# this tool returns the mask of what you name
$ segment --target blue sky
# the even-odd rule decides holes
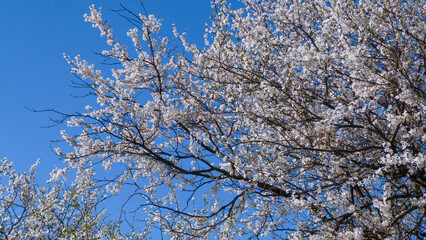
[[[63,57],[63,52],[73,57],[78,54],[83,58],[99,67],[101,59],[92,52],[99,52],[106,48],[105,40],[99,36],[99,31],[83,20],[83,14],[89,12],[89,6],[93,4],[104,9],[104,16],[110,23],[119,39],[127,39],[126,32],[131,27],[128,22],[109,10],[120,9],[120,3],[137,12],[142,11],[139,0],[130,0],[126,1],[110,0],[96,1],[74,0],[51,1],[44,0],[36,1],[22,0],[18,1],[6,0],[0,3],[0,121],[0,158],[6,157],[14,162],[18,171],[25,171],[40,157],[41,163],[38,175],[41,181],[47,179],[50,171],[59,161],[51,149],[52,140],[60,139],[60,129],[66,129],[65,124],[50,128],[41,128],[51,124],[50,118],[56,118],[53,113],[35,113],[24,108],[45,109],[55,109],[63,112],[70,113],[83,109],[86,105],[94,102],[89,99],[77,99],[71,96],[84,94],[84,90],[74,89],[69,86],[75,78],[70,72],[70,68]],[[203,44],[204,23],[208,23],[211,11],[209,0],[142,0],[147,11],[163,19],[163,26],[162,35],[171,36],[171,27],[174,22],[179,32],[186,30],[189,42]]]

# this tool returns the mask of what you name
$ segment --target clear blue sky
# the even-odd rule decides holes
[[[108,19],[119,39],[127,39],[126,32],[132,26],[109,9],[120,9],[119,2],[136,12],[142,11],[139,0],[120,1],[116,0],[91,1],[79,0],[42,0],[38,1],[28,0],[1,0],[0,5],[0,121],[0,158],[6,157],[15,163],[16,168],[20,171],[26,171],[39,157],[41,161],[39,172],[40,179],[48,179],[48,174],[54,165],[59,163],[57,158],[51,150],[51,140],[60,139],[59,130],[66,129],[65,125],[49,128],[41,127],[51,124],[50,119],[56,116],[50,113],[36,113],[29,111],[24,107],[39,109],[54,109],[69,113],[82,109],[89,103],[90,99],[74,99],[70,94],[78,95],[83,94],[84,90],[77,90],[69,87],[74,77],[70,72],[70,68],[63,57],[63,52],[73,57],[78,54],[99,67],[101,59],[91,52],[99,52],[106,47],[105,39],[100,38],[98,30],[92,28],[90,23],[83,22],[83,14],[89,12],[88,8],[91,4],[104,7],[104,17]],[[187,29],[188,41],[199,44],[203,44],[204,23],[210,22],[209,18],[212,11],[209,0],[142,0],[147,11],[163,19],[163,35],[171,36],[171,24],[175,23],[179,33]]]

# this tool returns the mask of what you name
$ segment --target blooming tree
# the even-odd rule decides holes
[[[38,162],[31,167],[28,173],[17,173],[13,168],[13,164],[6,159],[2,159],[0,166],[0,178],[1,182],[0,191],[0,238],[5,240],[14,239],[125,239],[118,230],[118,226],[112,222],[105,222],[104,210],[100,211],[96,208],[99,206],[99,201],[103,199],[96,191],[91,177],[91,170],[87,169],[84,174],[79,174],[77,179],[69,187],[66,183],[64,173],[57,169],[52,172],[51,186],[42,187],[38,186],[35,176],[35,172]]]
[[[101,55],[116,61],[109,77],[81,58],[67,58],[74,72],[97,98],[98,106],[87,106],[85,113],[69,116],[68,125],[82,128],[80,135],[69,135],[63,131],[63,137],[75,150],[68,153],[57,152],[63,157],[68,169],[77,168],[81,177],[94,180],[82,182],[79,188],[91,188],[94,181],[111,195],[125,194],[127,200],[139,203],[131,210],[135,219],[132,226],[142,232],[157,227],[174,239],[207,238],[231,239],[240,236],[310,239],[422,239],[426,237],[425,217],[426,213],[426,129],[425,125],[426,99],[426,3],[421,0],[241,0],[235,8],[225,1],[217,0],[212,3],[214,10],[211,24],[206,27],[205,46],[192,45],[175,30],[173,35],[182,42],[184,53],[177,51],[169,39],[158,35],[162,22],[152,15],[136,14],[124,8],[121,12],[135,27],[127,32],[133,43],[132,50],[119,42],[99,10],[92,6],[91,13],[84,18],[100,30],[109,47]],[[96,176],[84,169],[94,169]]]

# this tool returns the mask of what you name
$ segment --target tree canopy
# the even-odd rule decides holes
[[[174,31],[175,38],[181,41],[184,51],[179,51],[175,42],[160,35],[161,20],[147,14],[137,14],[124,7],[120,12],[134,27],[127,32],[134,46],[122,45],[102,16],[102,11],[92,6],[85,20],[92,23],[106,39],[107,49],[101,54],[112,62],[110,77],[79,57],[66,57],[80,81],[79,86],[87,88],[97,99],[97,106],[87,106],[84,113],[65,115],[69,126],[81,128],[81,135],[62,133],[63,138],[75,149],[71,152],[57,151],[67,165],[65,169],[56,169],[52,176],[66,175],[76,169],[78,179],[89,179],[72,186],[80,191],[92,190],[99,194],[91,200],[120,195],[139,204],[126,212],[135,219],[132,223],[132,238],[147,236],[155,228],[175,239],[291,238],[298,239],[426,239],[425,217],[426,213],[426,107],[426,2],[421,0],[307,0],[241,0],[235,7],[225,1],[212,1],[213,11],[211,24],[206,27],[205,46],[196,46],[186,41],[185,34]],[[118,234],[111,226],[108,231]]]

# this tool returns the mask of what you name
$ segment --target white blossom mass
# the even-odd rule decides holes
[[[99,29],[107,44],[102,54],[110,63],[111,72],[102,72],[81,58],[66,56],[81,85],[97,98],[97,105],[86,106],[86,112],[64,115],[69,126],[81,129],[79,135],[61,133],[74,151],[57,150],[67,167],[52,171],[53,189],[36,188],[29,175],[12,175],[13,182],[1,189],[2,201],[0,215],[0,235],[13,239],[18,235],[46,239],[143,239],[159,231],[166,237],[174,239],[426,239],[426,197],[426,2],[422,0],[242,0],[234,6],[223,0],[214,0],[212,4],[212,22],[206,26],[205,46],[196,46],[187,41],[185,34],[174,30],[174,40],[160,36],[161,20],[152,15],[135,13],[124,7],[119,13],[133,25],[127,34],[134,46],[124,46],[102,16],[102,11],[92,6],[84,19]],[[108,221],[108,217],[102,210],[102,199],[118,196],[139,204],[124,205],[123,211],[132,221]],[[131,232],[120,231],[121,224],[131,224]],[[5,159],[1,172],[12,171]],[[66,184],[72,173],[77,174],[70,187]],[[50,227],[41,222],[53,222]]]

